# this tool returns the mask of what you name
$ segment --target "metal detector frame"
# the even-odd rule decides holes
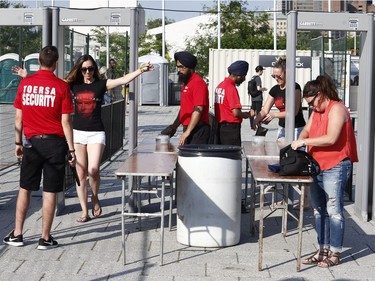
[[[374,117],[375,99],[372,99],[374,75],[373,67],[374,63],[374,54],[373,50],[374,42],[374,14],[332,13],[302,12],[291,11],[287,17],[287,60],[286,65],[288,73],[287,77],[286,100],[286,108],[287,112],[286,125],[286,140],[289,144],[293,139],[294,125],[294,118],[288,118],[288,116],[295,116],[294,103],[295,103],[294,94],[295,69],[294,64],[296,56],[296,40],[297,30],[344,31],[355,31],[361,33],[361,48],[360,65],[362,74],[359,83],[358,106],[358,128],[357,145],[359,157],[359,163],[357,164],[355,196],[355,214],[363,221],[367,221],[373,216],[374,210],[375,195],[373,191],[374,183],[374,132],[375,126]]]

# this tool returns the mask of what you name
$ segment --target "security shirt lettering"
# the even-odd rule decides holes
[[[22,102],[24,106],[35,106],[50,107],[54,107],[54,104],[56,96],[56,90],[54,87],[50,87],[25,85],[23,88],[22,98]]]

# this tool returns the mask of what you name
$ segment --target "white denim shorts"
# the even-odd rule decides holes
[[[85,144],[101,144],[105,145],[106,144],[105,139],[105,132],[103,131],[89,131],[75,130],[74,128],[73,133],[73,137],[74,143]]]

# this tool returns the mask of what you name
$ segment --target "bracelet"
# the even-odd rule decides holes
[[[302,146],[306,146],[305,141],[306,140],[302,140]]]
[[[70,153],[74,153],[75,151],[75,149],[67,151]]]
[[[139,69],[141,72],[142,73],[148,71],[148,66],[142,66],[144,67],[139,67]]]
[[[15,142],[16,145],[23,145],[22,141],[20,142]]]

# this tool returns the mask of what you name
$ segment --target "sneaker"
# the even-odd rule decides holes
[[[39,250],[45,250],[58,247],[58,242],[54,240],[52,236],[50,234],[48,241],[41,238],[39,240],[39,244],[37,248]]]
[[[15,236],[14,235],[14,230],[12,230],[12,232],[7,235],[3,240],[3,244],[4,242],[5,244],[17,247],[24,246],[23,237],[23,235],[22,234]]]

